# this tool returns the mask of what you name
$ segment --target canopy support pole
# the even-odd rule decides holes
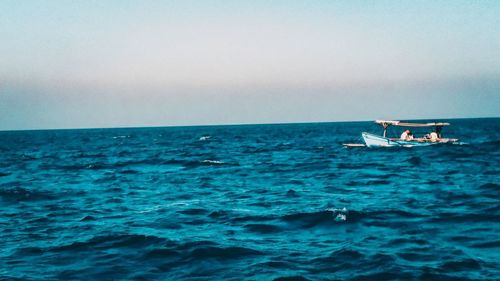
[[[441,131],[443,126],[436,126],[435,129],[436,134],[437,132],[438,138],[441,138]]]
[[[384,129],[383,134],[384,139],[386,137],[387,129],[388,128],[390,124],[388,123],[383,123],[382,125]]]

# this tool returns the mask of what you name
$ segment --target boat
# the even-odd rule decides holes
[[[364,144],[344,144],[344,146],[349,148],[360,147],[415,147],[436,145],[443,144],[453,144],[458,143],[458,139],[442,137],[441,133],[443,126],[449,126],[451,123],[412,123],[393,120],[376,120],[375,122],[383,127],[383,134],[382,136],[366,132],[362,132],[362,137],[364,141]],[[429,127],[433,128],[433,133],[419,138],[404,139],[387,137],[387,130],[389,126],[412,127]]]

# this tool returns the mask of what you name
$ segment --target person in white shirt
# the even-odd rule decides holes
[[[403,140],[407,140],[405,141],[413,140],[413,135],[410,130],[406,130],[401,134],[400,139]]]
[[[435,142],[439,140],[439,137],[437,133],[435,132],[431,132],[430,134],[430,138],[431,142]]]
[[[428,133],[430,134],[425,135],[425,139],[429,140],[427,141],[436,142],[440,140],[438,139],[440,139],[438,134],[437,133],[437,132],[432,131],[434,132]]]

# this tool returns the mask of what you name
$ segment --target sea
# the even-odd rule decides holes
[[[436,120],[450,122],[451,126],[443,128],[443,136],[460,138],[459,144],[408,148],[345,148],[342,143],[361,143],[361,132],[382,133],[382,128],[372,122],[354,122],[252,125],[58,130],[0,131],[0,280],[500,280],[500,118]],[[403,128],[390,127],[389,134],[398,136]],[[413,135],[424,135],[427,129],[417,127]]]

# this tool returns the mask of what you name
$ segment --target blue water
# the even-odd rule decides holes
[[[371,122],[270,125],[151,128],[29,131],[0,132],[0,279],[39,280],[69,279],[84,280],[429,280],[498,280],[500,273],[500,119],[449,120],[453,124],[442,133],[459,138],[467,144],[412,148],[370,149],[366,148],[348,149],[341,147],[344,142],[359,142],[361,131],[380,133],[381,129]],[[391,133],[400,134],[394,127]]]

